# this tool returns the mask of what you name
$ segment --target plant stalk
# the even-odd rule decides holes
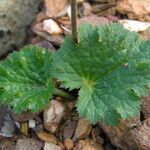
[[[55,89],[54,95],[56,95],[67,99],[72,101],[75,100],[76,100],[73,96],[66,92],[60,89],[56,88]]]
[[[75,43],[78,43],[78,38],[77,25],[77,0],[71,0],[71,19],[72,33],[72,37]]]

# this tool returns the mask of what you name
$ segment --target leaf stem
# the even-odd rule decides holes
[[[71,100],[75,100],[75,98],[73,96],[66,92],[60,89],[56,88],[55,89],[54,95],[56,95],[67,99],[73,101]]]
[[[75,43],[78,43],[78,39],[77,26],[77,1],[75,0],[71,0],[71,20],[72,32],[72,36]]]

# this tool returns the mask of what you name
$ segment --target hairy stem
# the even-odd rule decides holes
[[[72,36],[75,43],[78,43],[78,39],[77,26],[77,1],[75,0],[71,0],[71,17],[72,31]]]
[[[60,89],[56,88],[55,89],[54,95],[56,95],[67,99],[73,101],[71,100],[75,100],[75,98],[73,96],[66,92]]]

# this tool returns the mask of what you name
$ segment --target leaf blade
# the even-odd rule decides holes
[[[77,106],[78,111],[81,116],[86,117],[94,123],[100,120],[113,125],[118,122],[120,118],[124,119],[128,117],[132,117],[136,115],[139,111],[141,102],[140,101],[140,96],[146,95],[148,90],[146,86],[150,83],[150,70],[149,68],[150,64],[148,60],[150,56],[149,52],[142,51],[143,47],[141,46],[143,41],[139,38],[137,34],[126,30],[119,24],[112,24],[108,25],[104,25],[99,27],[93,27],[90,25],[85,25],[79,28],[79,37],[80,41],[78,45],[74,43],[71,38],[67,37],[64,43],[59,50],[54,56],[53,69],[52,74],[60,80],[65,88],[75,89],[79,89],[79,98]],[[108,119],[106,113],[108,116],[112,116],[112,120]],[[150,50],[148,47],[146,51]],[[57,62],[61,59],[60,63]],[[142,73],[144,70],[145,74]],[[62,69],[60,72],[60,67]]]
[[[4,90],[0,93],[0,102],[3,103],[7,103],[13,106],[13,110],[18,113],[24,111],[29,110],[27,109],[34,111],[34,112],[39,110],[48,103],[49,99],[52,97],[53,89],[54,91],[54,86],[52,80],[51,73],[49,69],[52,61],[52,57],[51,53],[47,50],[33,46],[28,46],[24,48],[19,52],[14,52],[8,56],[5,60],[0,62],[0,88]]]

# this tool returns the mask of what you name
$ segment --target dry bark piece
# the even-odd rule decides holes
[[[82,7],[83,11],[82,9],[83,16],[87,16],[92,15],[92,5],[91,7],[90,3],[86,2],[83,2]]]
[[[147,97],[143,97],[142,100],[142,112],[144,116],[145,119],[146,117],[146,119],[150,117],[150,91],[149,94]],[[150,33],[150,32],[149,31],[149,33]]]
[[[89,135],[92,129],[92,125],[91,124],[87,119],[83,118],[84,119],[80,119],[77,126],[74,137],[76,139],[81,139]]]
[[[95,2],[92,6],[92,12],[98,16],[103,16],[112,15],[116,15],[116,9],[115,9],[117,4],[117,0],[105,0],[107,1],[104,0],[100,1],[102,0],[98,1],[100,0],[96,0],[96,4]]]
[[[96,15],[92,15],[90,16],[84,17],[78,20],[78,26],[84,23],[89,23],[93,25],[99,25],[107,23],[109,23],[109,20],[107,18],[103,17],[97,17]]]
[[[104,11],[107,12],[107,10],[111,9],[111,8],[116,6],[116,3],[105,3],[103,4],[96,4],[92,5],[92,12],[95,14],[97,14]]]
[[[109,138],[112,144],[124,150],[126,148],[128,147],[126,146],[125,146],[123,142],[124,142],[124,138],[126,138],[126,134],[135,127],[139,125],[140,123],[140,122],[139,118],[134,118],[136,119],[132,119],[122,120],[118,126],[108,126],[103,123],[99,123],[100,126]]]
[[[46,40],[50,42],[50,43],[54,45],[59,46],[63,43],[64,39],[64,36],[60,35],[51,35],[44,31],[43,28],[43,23],[36,23],[38,24],[34,24],[32,27],[32,31],[38,35],[42,37]]]
[[[132,119],[122,120],[118,126],[107,126],[103,123],[100,123],[100,125],[101,127],[110,139],[112,144],[119,148],[120,148],[123,150],[133,149],[142,150],[149,150],[150,148],[150,117],[149,119],[144,121],[143,126],[141,123],[138,116],[138,118]]]
[[[31,39],[31,44],[34,44],[32,45],[37,44],[43,41],[44,40],[46,40],[40,36],[37,35]]]
[[[100,16],[114,15],[115,17],[116,13],[116,8],[115,7],[116,6],[112,7],[106,10],[100,12],[95,15]]]
[[[62,16],[66,14],[69,6],[69,0],[44,0],[44,4],[46,11],[46,15],[51,18],[56,18]]]
[[[13,119],[14,117],[15,121],[20,122],[26,122],[30,120],[31,119],[33,119],[37,117],[41,112],[36,113],[28,112],[24,112],[20,114],[15,113],[14,115],[13,113]]]
[[[49,143],[57,144],[58,143],[57,139],[53,134],[46,132],[40,132],[38,133],[37,134],[38,138],[45,142],[51,142]]]
[[[52,100],[47,108],[48,109],[45,109],[43,114],[44,120],[44,125],[45,129],[46,129],[51,132],[54,133],[56,131],[60,121],[61,121],[62,117],[63,117],[64,111],[65,110],[63,104],[60,102],[56,100]]]
[[[148,0],[120,0],[116,8],[117,11],[123,14],[126,14],[127,15],[129,19],[134,19],[142,21],[150,21],[150,1]]]
[[[75,120],[68,120],[65,124],[65,126],[62,134],[64,138],[72,138],[75,131],[77,125],[77,121]]]
[[[135,127],[141,124],[140,121],[139,117],[138,117],[134,119],[132,119],[122,120],[118,126],[108,126],[103,123],[99,123],[100,126],[110,139],[112,144],[120,148],[124,149],[124,146],[122,144],[124,140],[123,138],[124,138],[127,133]]]
[[[125,144],[126,142],[126,146],[128,146],[128,150],[130,147],[130,149],[145,150],[150,150],[150,118],[149,118],[145,120],[144,121],[144,122],[136,128],[135,128],[129,132],[127,134],[125,138],[124,139]]]
[[[53,52],[57,51],[56,50],[55,47],[48,41],[44,40],[40,42],[35,44],[36,45],[40,47],[48,49],[52,51]]]

